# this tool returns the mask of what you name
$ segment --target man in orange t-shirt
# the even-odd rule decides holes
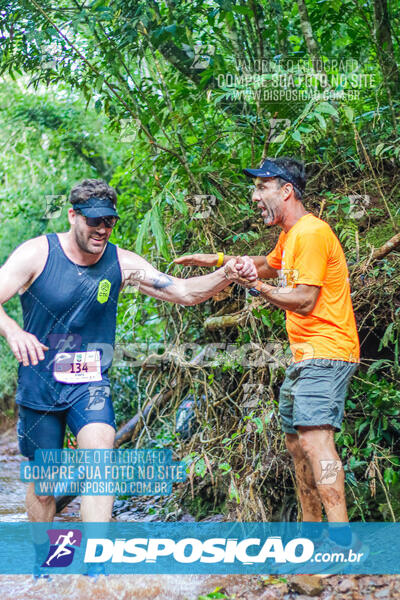
[[[286,310],[286,323],[293,359],[281,388],[279,406],[287,447],[294,461],[297,483],[304,521],[322,521],[322,504],[330,522],[348,522],[345,498],[343,466],[335,448],[334,431],[340,430],[344,411],[344,402],[350,379],[359,365],[359,343],[350,295],[349,276],[343,251],[337,238],[327,223],[306,211],[302,202],[306,181],[304,165],[290,157],[265,160],[260,169],[245,169],[244,173],[256,181],[252,199],[257,205],[267,226],[279,225],[282,230],[274,250],[266,256],[252,256],[260,279],[279,278],[279,286],[273,286],[260,281],[248,285],[251,295],[260,295],[276,306]],[[218,266],[232,258],[218,254],[199,254],[179,258],[174,261],[183,265]],[[346,527],[337,531],[337,541],[345,545],[351,541],[351,531]],[[240,273],[241,266],[237,262],[236,268]]]

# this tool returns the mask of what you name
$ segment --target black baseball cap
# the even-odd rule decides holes
[[[81,203],[77,203],[73,204],[73,208],[80,211],[84,216],[89,217],[100,217],[113,216],[119,218],[119,216],[111,199],[107,197],[102,198],[93,196],[89,198],[85,201]]]
[[[288,172],[285,168],[280,166],[273,161],[266,158],[259,169],[243,169],[243,172],[246,176],[254,178],[261,177],[279,177],[297,187],[300,192],[303,193],[305,189],[304,182],[299,178]]]

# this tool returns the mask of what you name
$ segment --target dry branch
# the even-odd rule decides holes
[[[151,413],[158,403],[160,405],[170,399],[173,393],[173,390],[167,390],[159,393],[148,401],[142,412],[136,415],[122,427],[121,427],[117,433],[114,444],[114,448],[120,447],[124,442],[129,441],[133,442],[136,438],[141,428],[141,420],[148,422]]]
[[[373,252],[371,260],[380,260],[395,249],[400,246],[400,233],[398,233]]]
[[[368,258],[364,259],[361,263],[357,263],[352,266],[353,276],[355,272],[365,271],[369,266],[371,262],[382,259],[391,252],[400,246],[400,232],[387,241],[379,248],[373,250]]]
[[[214,316],[210,317],[205,320],[204,325],[205,329],[210,330],[239,326],[245,321],[245,315],[242,311],[242,313],[230,315],[225,315],[218,317]]]

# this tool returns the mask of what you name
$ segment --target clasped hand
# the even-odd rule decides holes
[[[231,281],[247,287],[252,287],[257,279],[257,270],[253,260],[246,255],[242,257],[238,256],[229,260],[224,267],[225,277]]]

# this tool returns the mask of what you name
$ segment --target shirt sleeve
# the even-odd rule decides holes
[[[283,248],[283,232],[281,232],[276,245],[274,249],[266,256],[267,261],[270,266],[276,269],[281,269],[281,264]]]
[[[321,287],[325,280],[329,255],[331,246],[331,238],[330,231],[323,229],[312,232],[306,232],[299,235],[296,241],[296,245],[293,270],[295,270],[294,279],[296,285],[302,284],[313,285]]]

